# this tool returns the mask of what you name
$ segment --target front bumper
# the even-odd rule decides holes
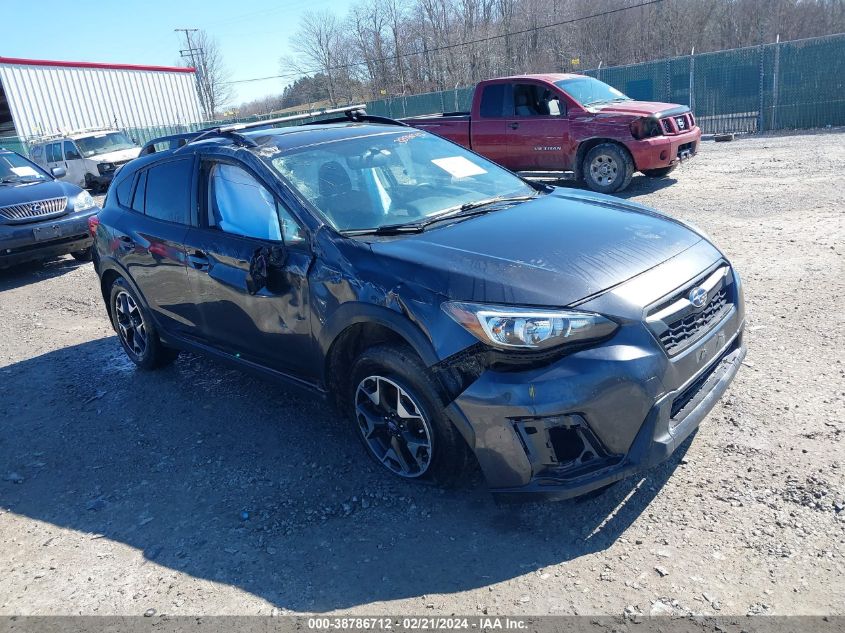
[[[699,147],[701,136],[701,130],[696,126],[687,132],[683,133],[650,138],[637,141],[630,147],[636,167],[640,171],[670,167],[696,155]]]
[[[708,332],[681,353],[668,355],[644,322],[641,306],[629,310],[639,318],[623,318],[619,331],[603,345],[571,354],[541,368],[517,371],[487,370],[448,406],[447,413],[471,445],[492,491],[499,499],[536,497],[562,499],[578,496],[612,483],[664,461],[691,435],[723,394],[735,376],[747,351],[743,342],[744,310],[740,280],[733,278],[733,302]],[[671,261],[585,305],[605,308],[595,310],[616,316],[624,311],[624,304],[644,289],[654,297],[654,287],[671,294],[694,276],[685,277],[690,266]],[[694,262],[706,253],[706,247],[692,248],[683,261]],[[650,301],[636,302],[638,306],[648,305]]]
[[[95,207],[86,211],[69,213],[63,216],[42,221],[19,224],[0,224],[0,269],[29,261],[41,260],[83,250],[91,246],[93,241],[88,232],[88,218],[101,210]],[[36,240],[34,228],[50,227],[56,235],[47,240]]]

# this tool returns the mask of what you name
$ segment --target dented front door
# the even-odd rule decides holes
[[[310,250],[306,246],[285,248],[284,265],[268,267],[266,285],[257,288],[250,270],[250,263],[257,252],[275,246],[268,242],[230,234],[211,228],[194,228],[189,231],[186,240],[188,273],[200,316],[201,342],[233,356],[287,373],[301,373],[307,371],[307,360],[311,354],[311,337],[308,316],[308,293],[307,272],[311,258]]]

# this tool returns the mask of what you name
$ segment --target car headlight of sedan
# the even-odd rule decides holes
[[[573,310],[552,310],[455,302],[442,303],[442,309],[457,322],[484,343],[503,349],[529,349],[540,350],[573,343],[583,343],[604,338],[613,333],[618,327],[616,323],[598,314]]]
[[[91,195],[86,191],[83,190],[76,198],[74,202],[74,211],[83,211],[91,209],[96,207],[95,201]]]

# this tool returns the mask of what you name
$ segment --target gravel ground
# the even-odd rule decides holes
[[[389,480],[373,467],[344,420],[327,406],[195,356],[185,356],[161,373],[139,373],[127,362],[107,321],[92,267],[66,258],[0,273],[0,614],[223,614],[347,611],[370,614],[818,614],[845,613],[845,468],[842,438],[845,430],[843,224],[845,136],[838,132],[749,138],[723,144],[705,143],[699,156],[663,182],[637,177],[625,196],[692,221],[708,232],[734,262],[746,282],[749,357],[733,386],[686,447],[668,464],[583,501],[496,507],[477,477],[461,490],[445,492]]]

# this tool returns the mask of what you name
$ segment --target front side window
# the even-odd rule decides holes
[[[235,165],[220,163],[212,166],[209,175],[208,224],[230,234],[270,241],[283,241],[287,244],[301,243],[303,238],[301,229],[289,212],[266,187],[245,170]]]
[[[64,156],[65,160],[72,160],[80,158],[79,154],[76,148],[73,143],[69,141],[64,141]]]
[[[557,86],[582,106],[595,106],[613,102],[632,100],[618,90],[592,77],[584,76],[575,78],[566,79],[555,82]]]
[[[515,84],[513,88],[514,106],[514,112],[517,117],[560,116],[562,112],[559,97],[548,88],[537,84]]]
[[[275,154],[265,159],[320,212],[327,222],[337,230],[360,230],[415,221],[495,197],[532,195],[535,191],[523,181],[497,165],[437,136],[417,130],[392,130],[298,148]]]
[[[95,155],[135,148],[137,146],[121,132],[102,132],[94,135],[76,139],[76,142],[81,152],[82,156],[87,158]]]
[[[173,160],[153,166],[146,171],[146,179],[144,209],[147,216],[175,223],[188,224],[190,220],[190,204],[193,170],[193,158],[188,158]]]

